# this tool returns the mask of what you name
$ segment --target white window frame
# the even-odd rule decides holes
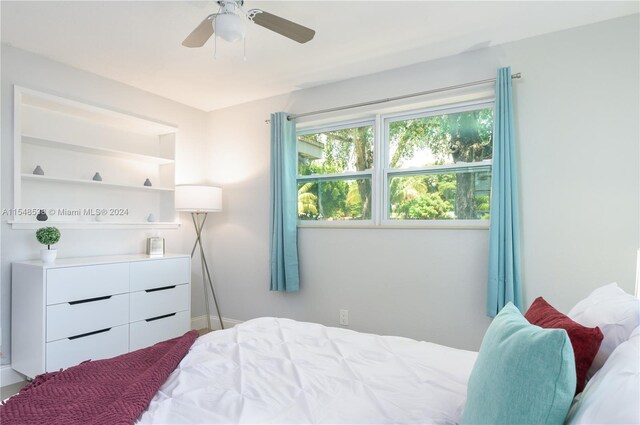
[[[360,119],[341,121],[327,125],[307,127],[296,130],[296,188],[299,182],[310,181],[330,181],[354,179],[362,178],[362,176],[369,176],[371,180],[372,193],[371,196],[371,219],[361,220],[298,220],[298,227],[352,227],[365,226],[369,227],[374,225],[374,210],[376,204],[373,192],[376,185],[375,177],[376,179],[375,171],[377,162],[376,155],[378,155],[376,147],[376,141],[378,137],[377,123],[374,117]],[[343,173],[300,175],[298,169],[298,144],[297,140],[299,136],[323,132],[329,132],[344,129],[362,127],[364,126],[372,126],[374,135],[374,156],[373,160],[374,168],[360,171],[347,171]]]
[[[389,161],[389,126],[391,122],[449,114],[494,107],[495,99],[494,98],[454,103],[391,113],[378,113],[354,120],[337,120],[329,124],[304,126],[296,131],[296,139],[302,135],[372,125],[374,133],[373,158],[373,168],[362,171],[350,171],[343,173],[301,176],[296,169],[296,188],[298,182],[308,180],[337,180],[354,179],[364,175],[371,177],[371,220],[298,220],[298,227],[398,228],[435,228],[458,229],[488,229],[490,220],[444,220],[440,219],[430,220],[394,220],[389,218],[389,176],[424,174],[430,173],[435,174],[453,170],[467,169],[480,171],[484,169],[491,171],[492,160],[478,162],[433,166],[391,169],[388,165]],[[296,143],[296,168],[298,163],[297,141]]]
[[[494,100],[485,100],[452,104],[398,113],[381,115],[380,120],[382,138],[383,160],[380,179],[378,183],[382,191],[382,201],[376,201],[383,209],[379,218],[380,225],[384,227],[427,227],[450,228],[467,228],[471,227],[488,228],[489,220],[476,220],[466,219],[444,220],[440,219],[428,220],[394,220],[389,218],[390,203],[389,198],[389,176],[395,176],[423,174],[437,174],[452,170],[474,169],[479,171],[485,169],[491,170],[492,160],[477,162],[435,166],[430,166],[393,169],[389,167],[389,123],[398,121],[457,113],[481,109],[494,108]]]

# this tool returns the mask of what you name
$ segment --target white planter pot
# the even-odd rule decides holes
[[[55,249],[41,249],[40,252],[41,260],[46,264],[50,264],[54,263],[57,255],[57,250]]]

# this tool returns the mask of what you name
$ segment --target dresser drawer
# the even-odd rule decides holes
[[[86,360],[98,360],[112,357],[128,352],[129,326],[125,325],[112,328],[106,331],[83,337],[72,339],[62,339],[57,341],[46,343],[46,371],[54,371],[76,365]]]
[[[93,299],[47,306],[46,341],[52,341],[129,323],[129,293]]]
[[[190,282],[190,258],[184,257],[185,258],[163,259],[159,259],[146,261],[132,262],[130,270],[130,291],[136,291],[182,284]]]
[[[130,324],[130,350],[132,351],[150,346],[158,342],[177,337],[182,335],[190,329],[190,316],[189,311],[182,311],[167,317],[159,318],[155,320],[144,320]]]
[[[129,264],[124,263],[110,264],[52,269],[47,271],[47,290],[46,299],[48,305],[61,303],[129,292]]]
[[[130,307],[130,320],[134,322],[167,314],[179,311],[189,310],[190,306],[189,284],[187,284],[145,290],[131,293]]]

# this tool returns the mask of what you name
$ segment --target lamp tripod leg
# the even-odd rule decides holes
[[[207,218],[207,213],[203,213],[203,217],[202,221],[198,220],[200,213],[192,213],[192,218],[197,236],[196,241],[193,247],[191,257],[195,253],[195,249],[199,244],[201,258],[201,262],[203,281],[203,287],[205,294],[205,303],[207,314],[207,322],[210,330],[211,329],[209,305],[205,281],[205,272],[206,274],[206,278],[210,287],[221,329],[224,329],[224,325],[222,320],[220,311],[211,278],[209,269],[202,244],[201,233],[205,222]]]
[[[204,265],[201,258],[201,263],[203,283],[204,298],[206,314],[207,323],[207,327],[210,331],[211,329],[210,311],[209,307],[207,289],[205,283],[205,272]],[[196,213],[191,213],[197,237],[191,254],[192,259],[195,251],[196,246],[201,243],[200,237],[201,229],[199,224],[199,220],[197,220]]]
[[[211,277],[210,275],[208,266],[203,252],[201,252],[202,257],[202,261],[204,265],[204,268],[206,271],[207,276],[209,284],[212,294],[214,302],[215,307],[218,314],[219,322],[221,326],[221,329],[225,329],[224,326],[221,316],[220,310],[218,305],[217,300],[213,286]],[[201,249],[202,251],[202,247],[200,244]]]
[[[192,212],[191,214],[194,225],[196,232],[196,239],[192,248],[191,255],[192,259],[198,245],[201,241],[201,230],[199,224],[199,220],[196,221],[196,214],[200,214],[198,213]],[[203,225],[204,223],[204,219],[202,223]],[[206,214],[205,216],[205,221],[206,219]]]

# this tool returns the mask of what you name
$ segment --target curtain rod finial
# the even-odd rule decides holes
[[[264,121],[266,125],[267,124],[270,124],[272,120],[268,119]],[[290,121],[295,117],[293,117],[290,115],[288,115],[287,118],[288,121]]]
[[[517,73],[512,75],[512,79],[520,79],[522,77],[521,74],[522,73]]]

